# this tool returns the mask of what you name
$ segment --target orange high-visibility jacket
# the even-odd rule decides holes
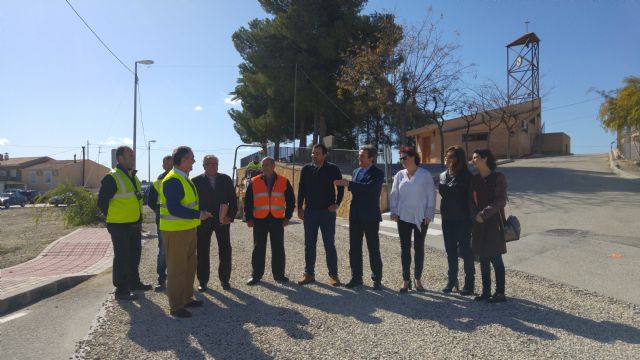
[[[287,181],[285,177],[276,174],[276,179],[271,191],[270,193],[266,183],[261,175],[252,178],[251,181],[253,193],[253,216],[257,219],[266,219],[270,212],[274,218],[284,219],[285,215],[285,203],[286,205],[285,193],[287,185]]]

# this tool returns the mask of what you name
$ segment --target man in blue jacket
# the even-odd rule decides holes
[[[353,172],[351,181],[344,179],[334,181],[334,185],[347,187],[352,194],[349,218],[349,232],[350,244],[349,257],[352,274],[352,278],[344,287],[353,288],[363,284],[363,271],[362,248],[363,236],[365,236],[369,255],[374,290],[381,290],[382,268],[379,241],[379,226],[382,221],[380,207],[380,196],[385,173],[374,165],[377,155],[377,149],[369,144],[360,148],[358,159],[360,167]]]

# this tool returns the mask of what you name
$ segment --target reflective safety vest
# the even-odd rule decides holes
[[[160,197],[159,195],[161,191],[162,181],[162,179],[156,179],[152,184],[155,190],[158,195],[157,200],[157,204],[160,204]]]
[[[261,164],[259,163],[257,163],[257,164],[252,161],[247,166],[247,170],[261,170],[262,168]]]
[[[202,222],[198,219],[187,219],[171,215],[167,207],[167,202],[164,193],[164,186],[167,181],[174,178],[179,180],[182,184],[184,195],[180,202],[181,205],[187,208],[199,211],[199,200],[197,192],[195,190],[195,186],[190,179],[184,177],[173,170],[172,170],[162,179],[158,198],[160,213],[160,230],[165,231],[178,231],[196,228]]]
[[[285,206],[286,204],[285,193],[287,185],[287,181],[285,177],[277,175],[271,191],[270,193],[266,183],[261,175],[252,178],[251,183],[253,194],[253,216],[257,219],[265,219],[270,213],[274,218],[283,219],[285,216]]]
[[[142,216],[142,197],[140,194],[141,184],[137,177],[134,176],[135,186],[127,174],[118,168],[114,168],[109,174],[114,180],[117,186],[117,190],[113,197],[109,200],[106,223],[133,223],[139,221]]]

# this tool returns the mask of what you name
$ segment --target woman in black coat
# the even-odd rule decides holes
[[[503,233],[504,210],[507,196],[507,185],[505,176],[501,173],[495,171],[496,167],[495,158],[489,150],[474,150],[472,161],[478,172],[472,179],[472,215],[474,219],[472,230],[472,249],[474,254],[480,258],[480,264],[482,280],[482,294],[474,299],[481,301],[487,300],[493,303],[506,301],[505,292],[505,269],[502,256],[506,251],[506,244]],[[496,292],[491,296],[491,283],[490,264],[494,268],[496,283]]]
[[[471,232],[472,220],[470,208],[471,196],[471,183],[472,175],[468,169],[465,151],[459,146],[452,146],[447,149],[445,157],[446,170],[441,174],[438,188],[441,198],[440,210],[442,221],[442,230],[448,262],[448,283],[441,291],[448,293],[454,289],[458,290],[458,255],[464,259],[465,282],[463,288],[460,292],[461,295],[470,295],[474,293],[475,264],[471,248]]]

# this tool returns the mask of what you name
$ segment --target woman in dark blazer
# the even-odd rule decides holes
[[[492,303],[502,302],[506,301],[505,292],[505,269],[502,256],[506,251],[506,244],[503,234],[503,211],[506,203],[507,193],[507,184],[505,176],[501,173],[495,171],[497,162],[489,149],[482,150],[474,150],[472,161],[478,172],[472,179],[472,215],[474,219],[472,230],[472,249],[474,254],[480,258],[482,285],[482,293],[474,299],[480,301],[486,300]],[[490,264],[494,268],[496,283],[496,292],[491,296],[491,283]]]
[[[453,146],[448,148],[445,154],[445,163],[448,169],[440,174],[438,189],[441,196],[440,210],[442,221],[442,230],[448,262],[448,283],[441,291],[448,293],[454,289],[458,290],[458,255],[464,259],[464,269],[465,277],[464,286],[460,293],[462,295],[472,295],[474,291],[475,269],[474,258],[471,249],[471,234],[472,220],[470,208],[472,190],[471,185],[472,175],[467,166],[467,159],[464,149],[459,146]]]

